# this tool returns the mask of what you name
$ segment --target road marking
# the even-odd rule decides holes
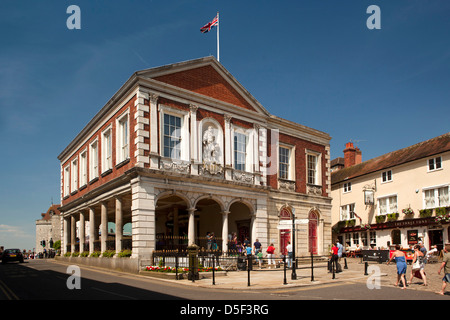
[[[4,293],[8,300],[20,300],[9,287],[6,286],[3,281],[0,280],[0,288],[3,293]]]

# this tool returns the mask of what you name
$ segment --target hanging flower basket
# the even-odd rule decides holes
[[[371,229],[371,225],[369,224],[362,224],[361,227],[362,230],[367,230]]]
[[[402,212],[406,217],[410,217],[414,216],[414,211],[409,207],[410,208],[403,209]]]

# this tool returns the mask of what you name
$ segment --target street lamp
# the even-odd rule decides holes
[[[295,248],[295,243],[296,245],[295,238],[295,210],[292,206],[291,208],[292,220],[292,240],[293,244],[292,259],[292,271],[291,278],[292,280],[296,280],[297,278],[296,271],[296,267]]]

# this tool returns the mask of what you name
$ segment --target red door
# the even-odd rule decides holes
[[[281,254],[285,255],[287,254],[286,249],[286,245],[287,247],[289,240],[290,242],[290,230],[288,229],[281,229],[280,232],[280,250],[279,250]]]
[[[308,223],[309,229],[309,252],[315,254],[317,254],[317,231],[318,221],[317,216],[314,212],[310,212],[309,215],[309,225]]]

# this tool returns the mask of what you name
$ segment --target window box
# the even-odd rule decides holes
[[[398,220],[399,214],[400,213],[391,213],[387,214],[387,220],[390,221],[394,221]]]
[[[420,217],[422,218],[431,217],[432,215],[432,211],[433,213],[432,209],[423,209],[418,211],[420,212]]]
[[[435,209],[436,215],[437,216],[444,216],[448,214],[449,212],[450,214],[450,206],[448,207],[439,207]]]
[[[377,223],[384,223],[386,220],[386,215],[377,215],[375,218]]]
[[[350,220],[346,220],[346,227],[354,227],[356,223],[356,219],[352,219]]]

